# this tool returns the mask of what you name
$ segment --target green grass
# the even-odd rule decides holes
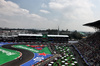
[[[16,51],[8,49],[7,49],[0,47],[0,65],[4,64],[5,63],[13,60],[20,56],[20,53]]]

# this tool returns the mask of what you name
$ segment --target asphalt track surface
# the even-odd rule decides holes
[[[8,49],[19,51],[22,53],[22,56],[19,58],[6,63],[1,65],[2,66],[19,66],[28,61],[32,59],[34,56],[33,52],[26,50],[12,47],[12,45],[26,45],[24,44],[7,44],[9,45],[4,45],[1,47]]]

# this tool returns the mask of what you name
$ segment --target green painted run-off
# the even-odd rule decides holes
[[[27,45],[14,45],[13,47],[24,49],[31,51],[34,53],[42,53],[51,54],[51,53],[48,47],[43,48],[42,50],[38,50],[34,48],[26,46]]]
[[[18,52],[13,50],[7,49],[0,47],[0,65],[1,65],[8,62],[13,60],[20,56],[20,52]]]

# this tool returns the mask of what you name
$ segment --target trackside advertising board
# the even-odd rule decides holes
[[[0,42],[0,48],[2,45],[11,44],[15,44],[17,43],[9,42]]]

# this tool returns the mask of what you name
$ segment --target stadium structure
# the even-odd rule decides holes
[[[68,43],[68,35],[55,35],[39,34],[21,34],[9,36],[1,36],[0,39],[0,66],[100,66],[100,36],[99,32],[100,33],[99,21],[96,21],[96,22],[85,24],[83,25],[87,26],[91,26],[94,27],[98,29],[94,34],[90,36],[85,39],[80,40],[78,43],[72,43],[74,44]]]
[[[85,62],[87,62],[88,65],[93,66],[100,66],[100,20],[90,23],[84,24],[84,26],[87,26],[95,28],[97,31],[96,32],[85,39],[83,39],[77,43],[78,44],[72,45],[76,48],[77,48],[80,53],[80,55],[84,58]]]

